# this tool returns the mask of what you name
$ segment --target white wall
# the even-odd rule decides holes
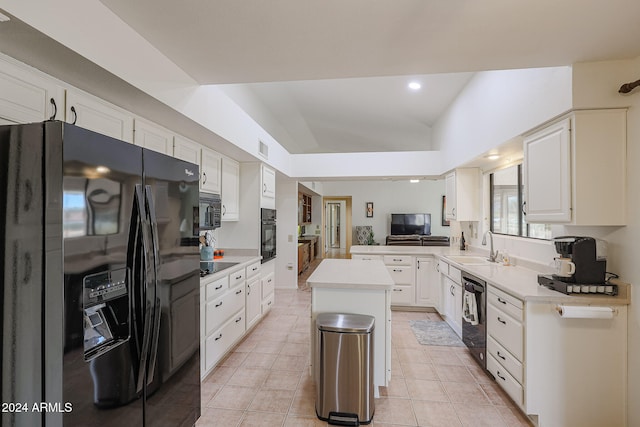
[[[449,227],[441,226],[441,209],[442,197],[445,191],[444,180],[427,180],[412,184],[407,180],[392,181],[388,180],[380,181],[328,181],[323,183],[323,196],[352,196],[352,226],[369,225],[373,226],[374,239],[377,243],[385,244],[385,240],[390,231],[390,213],[431,213],[432,235],[449,235]],[[366,202],[374,202],[374,218],[366,218]]]
[[[297,288],[297,252],[298,188],[297,181],[277,173],[276,176],[276,202],[277,220],[276,237],[277,253],[275,271],[276,280],[275,285],[278,288]]]

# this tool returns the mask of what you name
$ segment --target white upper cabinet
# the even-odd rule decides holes
[[[480,195],[480,171],[476,168],[459,168],[445,176],[446,211],[445,214],[447,220],[466,221],[479,221],[481,216]]]
[[[0,124],[14,124],[38,122],[50,119],[62,120],[64,116],[64,107],[65,93],[64,89],[26,69],[18,66],[0,57]]]
[[[134,144],[144,148],[147,148],[168,155],[173,155],[173,133],[153,123],[137,118],[134,121]]]
[[[578,111],[526,137],[524,141],[524,176],[526,221],[533,223],[565,223],[575,225],[626,225],[626,109],[621,109]]]
[[[276,178],[275,171],[263,164],[261,167],[261,207],[264,208],[275,209],[276,182]]]
[[[220,194],[222,189],[222,157],[219,153],[204,147],[201,150],[200,190],[204,192]]]
[[[222,156],[222,181],[221,185],[222,215],[221,221],[238,221],[240,208],[239,203],[239,188],[240,166],[238,162]]]
[[[130,113],[100,99],[76,90],[70,90],[67,91],[65,120],[80,127],[94,131],[101,134],[132,143],[133,141],[133,118]]]
[[[200,152],[201,148],[199,144],[187,139],[176,135],[174,138],[173,155],[175,157],[195,164],[200,165]]]

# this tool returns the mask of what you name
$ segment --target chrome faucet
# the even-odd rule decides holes
[[[486,236],[489,235],[490,239],[490,252],[488,260],[491,262],[497,262],[498,252],[499,251],[494,252],[493,239],[493,233],[491,230],[487,230],[489,231],[486,231],[483,237],[481,244],[486,246],[487,242],[486,241]]]

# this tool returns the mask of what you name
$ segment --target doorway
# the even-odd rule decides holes
[[[350,251],[352,241],[351,224],[351,196],[334,196],[323,198],[324,207],[323,211],[324,249],[324,258],[351,258]]]

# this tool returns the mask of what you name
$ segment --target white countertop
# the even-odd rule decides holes
[[[368,289],[391,290],[394,284],[393,280],[384,264],[381,260],[367,261],[343,259],[324,259],[307,280],[307,284],[313,288],[337,288],[360,289]]]
[[[630,285],[616,279],[611,283],[618,285],[619,293],[616,297],[596,294],[588,295],[573,294],[568,295],[552,290],[538,284],[537,278],[538,274],[549,272],[521,266],[504,266],[498,263],[489,263],[484,265],[458,264],[445,256],[450,255],[459,255],[482,256],[483,254],[477,251],[461,251],[454,247],[420,246],[379,246],[375,245],[369,246],[358,245],[351,248],[351,254],[363,254],[382,255],[386,254],[431,255],[441,259],[461,270],[466,271],[509,294],[524,301],[541,302],[551,302],[567,304],[622,305],[630,305]]]
[[[220,259],[215,259],[214,262],[234,262],[239,263],[216,273],[206,275],[206,276],[200,278],[200,282],[201,286],[212,281],[214,281],[249,265],[257,261],[261,261],[261,256],[226,255]]]

